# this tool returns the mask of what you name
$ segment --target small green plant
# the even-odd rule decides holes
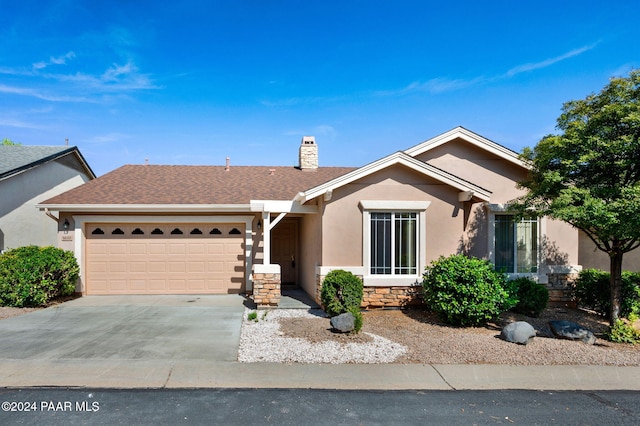
[[[353,307],[349,308],[349,312],[353,315],[354,319],[354,328],[353,332],[355,333],[359,333],[360,332],[363,325],[363,317],[362,313],[359,308]]]
[[[633,321],[618,319],[608,332],[606,336],[610,341],[618,343],[625,343],[634,345],[640,343],[640,330],[635,329],[631,324]]]
[[[79,268],[73,253],[53,247],[26,246],[7,251],[0,256],[0,305],[18,307],[31,307],[44,306],[56,297],[69,295],[74,292],[79,273]]]
[[[533,317],[538,317],[543,310],[547,307],[549,299],[549,292],[546,287],[526,277],[519,277],[508,281],[508,287],[512,288],[511,292],[515,291],[515,296],[517,300],[517,304],[512,309],[512,311]]]
[[[507,283],[505,274],[495,271],[492,265],[487,261],[462,255],[453,255],[448,257],[441,257],[426,268],[423,281],[424,297],[426,305],[444,321],[452,325],[475,326],[496,318],[503,312],[516,305],[515,296],[506,290]]]
[[[257,322],[258,320],[258,316],[257,312],[253,311],[247,315],[247,319],[250,321],[253,321]]]
[[[363,324],[363,316],[360,310],[364,293],[362,280],[351,273],[343,270],[335,270],[328,273],[323,282],[321,292],[321,299],[324,309],[330,317],[349,312],[354,316],[354,333],[358,333],[361,329]]]

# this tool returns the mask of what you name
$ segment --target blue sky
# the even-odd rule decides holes
[[[322,166],[361,166],[393,152],[407,148],[460,125],[517,151],[536,144],[542,136],[553,132],[563,102],[599,91],[612,76],[622,76],[640,65],[640,1],[510,1],[299,1],[271,0],[205,1],[183,0],[177,2],[106,0],[78,1],[0,0],[0,136],[27,145],[63,145],[66,138],[79,148],[98,176],[125,164],[181,164],[223,165],[228,155],[233,165],[296,165],[298,148],[302,135],[315,135]]]

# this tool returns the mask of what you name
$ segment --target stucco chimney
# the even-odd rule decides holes
[[[315,142],[315,137],[311,136],[303,136],[299,151],[299,166],[301,170],[314,170],[318,168],[318,148]]]

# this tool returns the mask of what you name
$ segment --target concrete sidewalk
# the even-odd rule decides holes
[[[354,364],[329,365],[325,364],[294,364],[219,362],[209,362],[201,360],[180,361],[106,360],[74,360],[0,360],[0,387],[42,387],[133,388],[301,388],[334,389],[409,390],[464,390],[515,389],[548,390],[640,390],[640,367],[564,366],[531,366],[527,367],[492,365]]]

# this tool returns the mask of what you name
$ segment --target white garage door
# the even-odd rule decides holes
[[[215,294],[238,293],[242,290],[245,279],[244,254],[244,224],[88,224],[85,229],[86,241],[86,257],[85,290],[88,295],[111,294]]]

